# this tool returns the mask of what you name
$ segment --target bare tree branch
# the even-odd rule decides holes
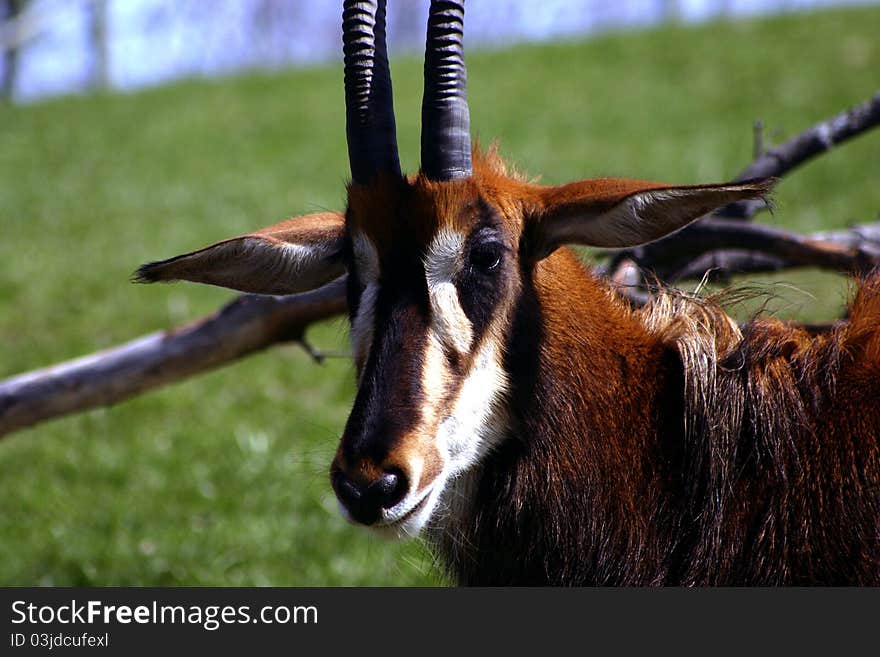
[[[663,252],[663,258],[654,271],[661,270],[663,281],[675,277],[675,272],[706,252],[732,249],[748,251],[780,258],[790,267],[804,267],[809,266],[849,273],[867,272],[880,264],[880,251],[859,244],[852,246],[811,236],[805,236],[782,229],[768,226],[712,217],[698,223],[683,237],[669,244]]]
[[[742,181],[756,178],[781,177],[817,156],[830,150],[836,146],[873,128],[880,125],[880,92],[870,99],[852,108],[823,121],[802,132],[779,146],[767,150],[762,153],[736,177],[735,181]],[[716,212],[715,216],[733,218],[748,219],[767,206],[760,199],[733,203]]]
[[[212,316],[181,328],[150,334],[118,347],[0,381],[0,436],[59,416],[113,404],[151,389],[172,383],[228,363],[282,341],[302,340],[304,331],[313,323],[343,313],[346,307],[345,282],[342,278],[314,291],[283,297],[248,295],[239,297]]]
[[[779,146],[760,153],[734,180],[741,181],[755,178],[784,176],[801,164],[845,141],[880,125],[880,92],[869,100],[817,124]],[[669,267],[670,254],[683,254],[686,250],[685,245],[691,248],[700,245],[699,236],[707,234],[700,227],[719,218],[748,220],[767,206],[763,200],[752,200],[732,204],[670,236],[639,248],[621,251],[613,255],[606,271],[615,272],[622,261],[629,260],[635,262],[642,270],[652,272],[663,281],[676,270],[688,269],[688,276],[697,269],[688,262],[677,262],[674,267]],[[689,254],[691,260],[702,257],[706,252],[715,249],[738,249],[748,233],[738,237],[729,229],[726,234],[734,242],[707,248],[701,248]],[[765,256],[783,256],[783,263],[791,258],[775,251],[772,247],[785,248],[797,239],[776,240],[761,252]],[[831,266],[834,256],[825,257],[817,255],[815,266]],[[774,261],[757,255],[751,258],[756,262],[763,261],[769,269]],[[717,242],[723,234],[719,233],[710,238]],[[842,270],[853,270],[852,266],[844,266]],[[730,259],[723,257],[719,263]]]
[[[727,280],[733,274],[743,274],[772,272],[797,267],[788,261],[781,257],[758,252],[736,249],[724,249],[707,252],[701,255],[671,274],[666,280],[675,281],[702,279],[708,272],[711,280]]]
[[[664,282],[669,283],[688,278],[701,278],[708,269],[737,273],[763,272],[796,267],[815,267],[850,273],[866,272],[880,265],[880,221],[857,225],[846,229],[816,232],[805,236],[782,229],[727,219],[710,217],[694,225],[683,237],[677,234],[654,243],[664,247],[646,257],[640,248],[615,254],[609,263],[596,267],[595,271],[617,283],[623,283],[621,276],[626,278],[625,285],[639,285],[644,279],[633,274],[634,268],[650,272]]]
[[[831,269],[840,270],[839,264],[847,265],[844,270],[853,273],[863,273],[880,265],[880,221],[840,230],[816,232],[800,239],[805,249],[801,251],[802,260],[792,259],[773,249],[772,241],[756,250],[733,248],[732,244],[720,249],[707,251],[701,254],[691,254],[691,260],[678,269],[670,272],[664,279],[668,282],[702,278],[707,271],[714,270],[724,274],[737,273],[760,273],[806,266],[822,267],[829,263]],[[841,249],[838,255],[828,258],[826,250],[832,246]],[[814,253],[811,249],[813,245],[820,245]],[[803,261],[804,256],[809,262]]]

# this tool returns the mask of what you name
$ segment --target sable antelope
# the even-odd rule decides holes
[[[626,179],[593,179],[555,187],[534,185],[508,173],[496,152],[471,150],[462,42],[464,2],[432,1],[427,30],[420,172],[410,177],[400,173],[385,36],[385,2],[345,1],[343,15],[348,143],[352,178],[345,212],[305,215],[171,259],[142,266],[141,281],[191,280],[255,293],[289,294],[317,287],[346,274],[352,339],[359,388],[331,469],[331,482],[346,517],[386,535],[425,535],[457,581],[467,584],[878,584],[880,578],[880,280],[863,281],[846,323],[819,336],[773,319],[755,319],[741,329],[713,302],[668,293],[635,310],[583,266],[565,244],[624,248],[655,240],[732,201],[765,196],[771,182],[679,186]]]

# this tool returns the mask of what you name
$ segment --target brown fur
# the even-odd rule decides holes
[[[523,360],[522,348],[536,349],[525,366],[511,406],[516,414],[513,436],[482,465],[470,484],[476,495],[460,522],[433,538],[456,580],[472,584],[878,584],[880,574],[880,276],[865,281],[851,307],[849,323],[818,337],[774,319],[756,319],[741,332],[713,301],[666,295],[644,310],[633,312],[566,253],[558,253],[539,265],[531,284],[530,310],[539,316],[534,326],[518,327],[508,348]]]

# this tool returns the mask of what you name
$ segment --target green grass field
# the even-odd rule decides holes
[[[318,367],[292,345],[107,409],[62,419],[0,441],[0,585],[442,585],[429,553],[417,542],[390,544],[346,524],[337,512],[326,472],[354,392],[352,364],[342,359]],[[127,279],[137,264],[192,249],[300,213],[342,206],[347,171],[341,66],[216,81],[193,81],[135,94],[68,98],[0,111],[0,377],[74,357],[207,314],[232,297],[232,292],[194,286],[132,286]],[[594,40],[469,54],[469,90],[474,133],[484,144],[498,138],[507,158],[548,184],[597,175],[621,175],[686,183],[730,179],[751,159],[753,120],[764,120],[769,141],[778,141],[869,96],[880,86],[880,7],[606,36]],[[792,174],[778,189],[776,215],[761,220],[804,231],[874,220],[880,207],[880,132],[862,138]],[[836,275],[791,272],[760,281],[792,281],[801,291],[785,288],[778,312],[814,320],[838,314],[848,286]],[[412,56],[392,62],[400,145],[406,170],[417,167],[422,59]],[[346,326],[335,321],[312,330],[311,341],[322,348],[346,348]]]

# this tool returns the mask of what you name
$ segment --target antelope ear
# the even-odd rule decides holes
[[[711,185],[675,186],[638,180],[605,178],[590,180],[542,189],[543,208],[537,215],[537,254],[539,258],[548,255],[561,245],[569,243],[609,248],[629,248],[661,238],[680,229],[709,212],[733,202],[753,198],[765,198],[776,179],[762,179],[729,184]]]
[[[148,282],[185,280],[219,286],[251,293],[279,295],[295,293],[313,289],[344,274],[345,268],[341,256],[344,239],[344,216],[338,213],[318,213],[293,218],[246,235],[225,240],[199,250],[162,261],[145,264],[136,271],[133,278],[137,282]]]

